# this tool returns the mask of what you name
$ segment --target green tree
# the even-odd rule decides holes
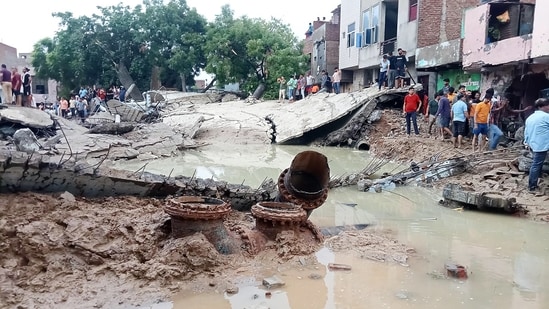
[[[275,97],[277,90],[270,90],[276,82],[276,75],[282,75],[287,76],[296,74],[305,69],[305,59],[296,38],[288,26],[276,19],[266,20],[246,17],[234,18],[234,14],[229,5],[224,5],[221,12],[209,26],[207,33],[207,42],[205,48],[207,60],[206,72],[215,74],[217,81],[222,84],[236,82],[240,83],[242,89],[249,91],[255,90],[253,95],[257,98],[262,96],[266,90],[269,97]]]
[[[180,79],[182,91],[185,91],[188,82],[194,82],[193,78],[205,67],[205,57],[202,48],[205,42],[206,21],[204,17],[197,13],[195,9],[188,6],[185,0],[170,0],[167,4],[162,0],[144,0],[145,12],[142,19],[142,24],[144,28],[143,35],[143,41],[146,42],[148,49],[148,54],[153,64],[164,69],[164,75],[171,79],[169,74],[173,72],[177,73]]]

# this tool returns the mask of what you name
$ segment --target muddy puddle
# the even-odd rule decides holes
[[[366,307],[383,308],[549,308],[549,231],[547,225],[509,216],[471,211],[453,210],[439,206],[440,192],[424,188],[404,187],[380,193],[358,192],[355,187],[331,189],[327,202],[313,213],[311,220],[320,227],[356,225],[368,225],[367,229],[383,233],[389,233],[391,237],[415,249],[415,254],[407,261],[380,261],[374,256],[364,256],[358,248],[329,248],[329,243],[316,254],[319,263],[286,265],[282,263],[276,269],[268,269],[251,277],[237,278],[239,290],[238,294],[228,295],[222,289],[200,293],[182,292],[169,303],[158,304],[150,308],[359,308]],[[267,177],[275,179],[298,152],[311,148],[282,146],[254,146],[243,150],[218,148],[212,146],[193,151],[188,151],[180,157],[156,160],[147,165],[147,171],[168,174],[196,175],[196,177],[211,178],[257,186]],[[315,149],[328,157],[332,176],[359,171],[369,160],[368,153],[341,149],[322,149]],[[444,264],[450,261],[466,266],[470,277],[464,280],[446,278]],[[261,286],[261,278],[277,274],[286,284],[281,288],[268,290]],[[328,262],[352,265],[352,271],[331,271],[327,267]],[[117,168],[138,169],[144,164],[118,162]],[[387,165],[379,173],[399,169],[398,165]]]

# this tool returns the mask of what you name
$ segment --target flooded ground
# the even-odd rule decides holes
[[[549,231],[547,225],[509,216],[468,211],[452,210],[439,206],[440,192],[423,188],[405,187],[380,193],[358,192],[354,187],[331,190],[326,204],[313,212],[311,220],[320,227],[362,224],[368,224],[370,229],[385,232],[390,231],[391,236],[416,250],[415,256],[404,263],[383,263],[361,255],[359,250],[345,248],[338,250],[322,249],[316,254],[320,264],[292,266],[282,264],[276,269],[270,269],[257,276],[239,278],[239,293],[230,296],[221,291],[198,293],[184,292],[174,298],[173,304],[160,304],[152,308],[356,308],[364,307],[385,308],[547,308],[549,304]],[[216,148],[212,146],[195,151],[187,151],[183,156],[150,162],[146,167],[149,172],[195,175],[195,177],[220,179],[230,182],[257,186],[267,177],[276,179],[283,168],[288,167],[294,155],[307,148],[268,146],[242,150]],[[332,175],[356,172],[365,166],[369,158],[367,153],[341,149],[316,149],[328,157]],[[468,280],[446,279],[444,266],[449,260],[468,267],[469,276]],[[272,290],[270,297],[261,286],[261,275],[270,276],[275,271],[287,284],[282,288]],[[352,271],[328,271],[325,265],[330,262],[352,265]],[[143,165],[133,163],[117,166],[137,170]],[[388,165],[380,172],[394,170],[400,166]]]

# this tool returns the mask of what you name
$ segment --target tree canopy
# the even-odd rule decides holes
[[[163,86],[184,89],[186,85],[194,82],[193,77],[203,69],[215,75],[219,85],[238,81],[244,91],[250,91],[261,84],[267,85],[267,95],[275,98],[277,90],[274,86],[277,76],[298,74],[307,69],[306,57],[302,55],[300,45],[288,26],[276,19],[266,20],[244,16],[236,18],[228,5],[224,6],[220,14],[209,24],[195,9],[188,6],[185,0],[144,0],[142,5],[131,7],[121,4],[105,7],[98,7],[98,12],[89,16],[74,17],[70,12],[54,13],[60,20],[59,28],[54,37],[41,40],[34,45],[32,64],[39,77],[55,79],[61,83],[65,92],[75,89],[82,85],[100,85],[104,87],[114,84],[135,83],[138,88],[149,89],[153,75],[158,75]]]
[[[279,88],[273,87],[278,75],[290,76],[304,71],[308,66],[305,62],[306,57],[302,55],[300,46],[289,26],[276,19],[268,21],[256,18],[251,18],[244,16],[236,19],[229,5],[222,6],[221,12],[208,27],[205,50],[207,57],[206,71],[215,75],[219,83],[223,84],[236,82],[240,83],[243,90],[251,91],[262,83],[267,84],[267,95],[275,98]]]

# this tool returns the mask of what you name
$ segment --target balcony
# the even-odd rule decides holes
[[[458,39],[446,42],[438,44],[416,49],[416,69],[420,70],[424,70],[437,67],[444,66],[449,64],[458,63],[461,61],[461,39]]]
[[[464,26],[463,55],[463,67],[469,69],[475,69],[487,66],[493,66],[528,60],[530,56],[532,48],[532,35],[534,16],[534,5],[521,3],[488,3],[469,10],[465,13]]]

